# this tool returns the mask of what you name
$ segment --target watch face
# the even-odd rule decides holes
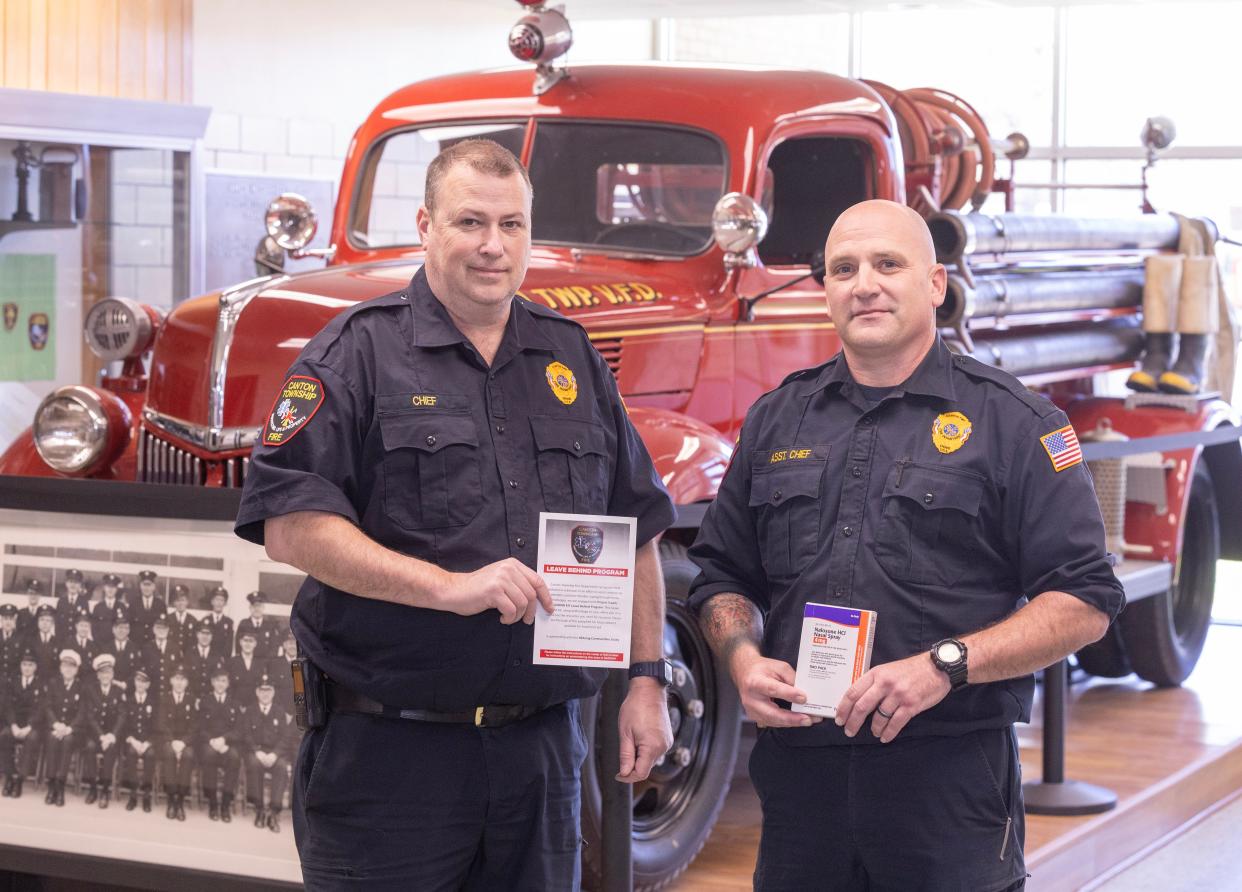
[[[954,642],[948,641],[940,644],[937,649],[937,656],[939,660],[946,664],[952,664],[960,660],[962,655],[960,647]]]

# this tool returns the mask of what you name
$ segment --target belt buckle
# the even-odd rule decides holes
[[[484,727],[484,714],[485,706],[478,706],[475,711],[474,720],[474,725],[477,727]]]

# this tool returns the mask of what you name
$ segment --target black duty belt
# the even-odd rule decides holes
[[[462,724],[472,724],[479,727],[492,728],[501,727],[530,717],[541,711],[540,707],[517,705],[498,705],[480,706],[471,711],[449,712],[388,706],[330,680],[326,680],[327,705],[330,712],[352,713],[423,722]]]

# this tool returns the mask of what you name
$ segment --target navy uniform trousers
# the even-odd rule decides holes
[[[979,730],[955,737],[899,737],[889,744],[857,745],[789,746],[771,729],[762,729],[750,758],[750,774],[763,808],[763,833],[754,879],[755,892],[997,892],[1022,889],[1026,876],[1023,856],[1024,818],[1018,748],[1012,727]]]
[[[587,751],[574,700],[510,725],[489,729],[466,724],[442,724],[341,713],[330,714],[325,725],[304,735],[294,776],[293,821],[305,886],[311,892],[349,888],[409,890],[424,892],[503,889],[512,892],[576,892],[580,884],[580,770]]]

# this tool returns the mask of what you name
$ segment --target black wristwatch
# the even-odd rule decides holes
[[[672,685],[672,664],[666,659],[658,659],[660,660],[632,663],[629,668],[629,679],[640,677],[650,677],[656,679],[663,688]]]
[[[930,650],[931,659],[938,669],[947,674],[951,684],[951,690],[955,690],[966,685],[968,676],[967,655],[967,646],[959,640],[951,638],[946,638],[936,643]]]

